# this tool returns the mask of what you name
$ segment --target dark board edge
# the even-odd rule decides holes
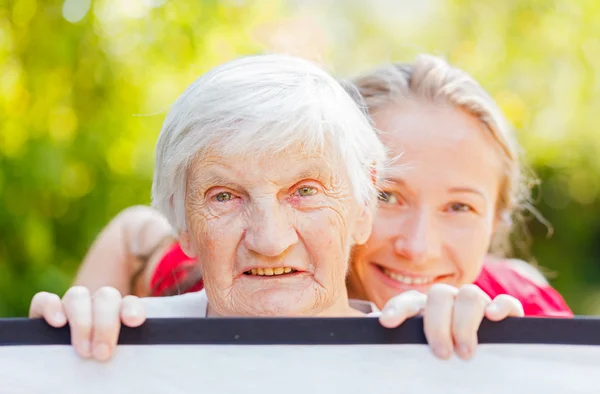
[[[122,328],[118,343],[129,345],[190,345],[213,344],[263,345],[274,344],[307,345],[403,344],[426,344],[422,318],[412,318],[396,329],[387,329],[379,325],[378,320],[374,318],[223,318],[198,319],[180,318],[176,319],[150,319],[139,328]],[[572,319],[544,318],[511,318],[496,323],[484,320],[479,331],[479,344],[548,344],[571,345],[600,345],[600,318],[577,317]],[[69,327],[53,329],[41,319],[0,319],[0,346],[39,345],[70,345]]]

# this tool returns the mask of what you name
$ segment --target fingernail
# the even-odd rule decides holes
[[[458,354],[462,357],[462,358],[467,359],[471,358],[472,354],[471,347],[465,344],[460,344],[457,349]]]
[[[59,311],[60,312],[56,312],[53,317],[53,321],[57,324],[63,324],[66,322],[66,318],[65,314]]]
[[[497,305],[495,304],[490,304],[486,309],[488,313],[493,314],[491,315],[496,315],[499,311],[499,309]]]
[[[89,357],[91,354],[91,345],[90,341],[84,340],[79,345],[79,350],[81,354],[85,357]]]
[[[110,357],[110,348],[104,343],[94,344],[93,355],[93,357],[98,360],[103,361],[107,361]]]
[[[447,348],[443,346],[441,346],[437,345],[439,346],[434,346],[432,349],[433,353],[439,358],[446,359],[450,357],[450,350]]]
[[[398,313],[397,309],[391,306],[386,306],[381,312],[381,316],[387,317],[391,317],[396,315]]]
[[[141,315],[142,313],[141,309],[137,307],[133,306],[124,306],[122,313],[123,316],[132,317],[137,317]]]

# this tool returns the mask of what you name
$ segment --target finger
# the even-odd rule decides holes
[[[138,297],[129,295],[123,298],[121,306],[121,320],[124,325],[130,327],[137,327],[143,324],[146,320],[146,316],[145,309],[141,301]]]
[[[425,335],[430,346],[434,354],[441,359],[448,359],[452,355],[453,347],[453,341],[451,331],[452,315],[455,297],[458,292],[457,288],[444,284],[435,284],[429,290],[423,318]]]
[[[466,360],[471,358],[476,348],[478,341],[477,333],[484,315],[485,308],[491,301],[490,297],[477,286],[470,284],[461,287],[456,297],[453,311],[452,326],[452,333],[456,351],[459,357]]]
[[[102,287],[95,292],[93,298],[93,306],[92,311],[93,317],[92,354],[94,358],[100,361],[105,361],[111,358],[118,340],[120,329],[120,315],[122,299],[120,292],[116,289],[111,287]]]
[[[68,322],[63,308],[62,302],[59,296],[55,294],[46,292],[40,292],[35,294],[31,302],[29,313],[29,318],[43,318],[50,325],[57,328],[62,327]]]
[[[63,297],[62,303],[69,323],[71,335],[71,341],[77,353],[82,357],[87,358],[91,357],[92,314],[92,301],[88,289],[82,286],[74,286],[67,291]]]
[[[488,305],[485,310],[485,317],[492,321],[499,321],[504,319],[507,317],[524,317],[524,311],[523,306],[520,301],[513,297],[508,295],[503,294],[498,296],[492,301]]]
[[[387,302],[382,311],[382,313],[379,319],[381,325],[387,328],[392,328],[397,327],[407,319],[417,315],[422,311],[425,306],[427,299],[426,295],[415,290],[411,290],[400,294],[394,297]]]

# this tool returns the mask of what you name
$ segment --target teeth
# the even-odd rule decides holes
[[[408,285],[422,285],[429,284],[433,282],[433,278],[415,277],[410,277],[402,275],[387,269],[383,269],[384,274],[389,277],[401,283]]]
[[[285,274],[295,272],[295,270],[289,267],[277,267],[275,268],[254,268],[246,272],[246,274],[256,275],[263,276],[273,276]]]

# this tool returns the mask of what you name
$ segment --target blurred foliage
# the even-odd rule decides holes
[[[538,208],[553,225],[555,234],[548,239],[545,226],[533,221],[530,227],[534,237],[533,252],[540,265],[556,273],[552,281],[577,313],[600,313],[600,248],[594,240],[600,239],[600,141],[592,108],[600,108],[600,74],[596,72],[600,49],[600,2],[593,0],[476,0],[281,1],[207,0],[185,1],[149,0],[0,0],[0,316],[25,315],[32,295],[40,289],[63,293],[92,240],[113,215],[129,205],[149,203],[154,144],[168,106],[197,75],[236,56],[264,51],[285,51],[324,62],[335,74],[350,75],[389,60],[410,60],[417,52],[430,52],[442,55],[474,75],[492,93],[515,126],[530,163],[542,180]]]

